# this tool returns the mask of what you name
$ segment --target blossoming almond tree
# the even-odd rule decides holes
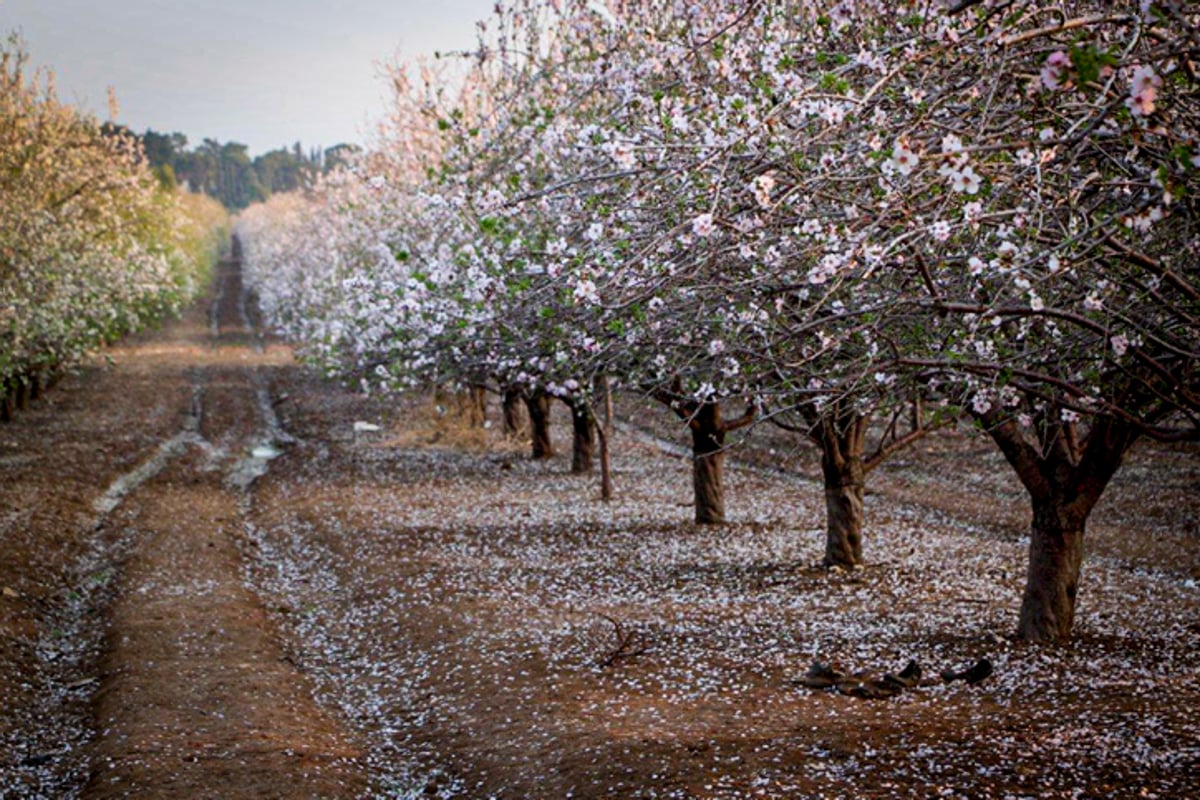
[[[960,49],[970,53],[928,97],[932,108],[923,125],[925,150],[942,162],[936,177],[950,177],[950,193],[966,200],[975,182],[981,184],[977,200],[967,201],[948,232],[931,229],[909,261],[926,285],[925,309],[939,321],[937,345],[899,355],[904,367],[972,391],[971,409],[1006,456],[1030,495],[1032,510],[1029,569],[1018,631],[1025,640],[1063,640],[1071,635],[1087,519],[1129,446],[1140,436],[1196,437],[1200,302],[1196,201],[1200,114],[1195,73],[1200,16],[1183,4],[1147,3],[1116,9],[1105,3],[1077,3],[1049,15],[1032,3],[1009,10],[1003,23],[981,8],[957,22]],[[967,167],[973,173],[961,192],[955,187]],[[930,194],[937,179],[927,170],[923,179]]]
[[[177,308],[194,294],[214,260],[225,217],[213,204],[161,190],[143,161],[134,138],[105,132],[97,121],[56,100],[51,72],[29,73],[24,47],[12,37],[0,49],[0,391],[5,416],[48,376],[104,343],[138,328]]]
[[[818,288],[820,308],[857,321],[854,339],[870,333],[865,347],[846,348],[835,326],[828,335],[844,375],[865,377],[881,369],[917,381],[929,392],[967,406],[999,446],[1030,493],[1033,508],[1029,572],[1018,632],[1028,640],[1062,640],[1071,634],[1086,519],[1129,445],[1140,436],[1196,436],[1197,287],[1195,189],[1197,171],[1196,14],[1177,4],[1143,4],[1118,10],[1101,3],[1062,4],[1049,11],[1033,3],[962,4],[955,13],[907,16],[902,26],[888,25],[871,4],[842,5],[820,34],[805,40],[828,64],[829,101],[842,107],[791,141],[791,164],[776,164],[775,184],[800,196],[791,219],[808,220],[788,231],[786,215],[764,234],[776,248],[791,240],[789,262],[807,270],[792,295],[809,304]],[[788,321],[788,338],[803,340],[825,316]],[[751,291],[787,289],[777,269]],[[853,297],[832,293],[828,287],[850,287]]]
[[[719,80],[679,80],[685,113],[677,118],[697,140],[678,144],[650,176],[673,202],[654,209],[662,224],[647,224],[644,204],[628,203],[602,221],[628,252],[671,256],[649,264],[624,259],[620,271],[600,276],[611,296],[634,296],[652,284],[646,275],[685,275],[676,297],[696,298],[686,287],[715,288],[735,308],[758,310],[795,297],[806,312],[785,322],[793,344],[830,330],[827,352],[842,359],[840,392],[865,385],[882,367],[920,381],[928,391],[970,407],[1004,452],[1029,490],[1034,507],[1029,574],[1019,630],[1024,639],[1063,639],[1070,634],[1086,518],[1130,443],[1139,435],[1195,435],[1196,288],[1194,210],[1190,191],[1196,172],[1195,14],[1174,3],[1114,9],[1105,4],[1071,3],[1049,11],[1034,4],[962,4],[943,13],[915,5],[896,27],[893,6],[845,3],[809,27],[789,28],[793,20],[810,20],[803,5],[782,3],[727,10],[723,18],[731,27],[751,17],[755,29],[782,24],[774,52],[768,39],[702,63],[720,78],[738,73],[738,52],[773,54],[757,75],[766,90],[733,95]],[[684,48],[682,59],[657,63],[643,51],[626,68],[628,96],[637,98],[637,67],[669,69],[676,78],[696,50]],[[638,143],[672,141],[629,115],[617,117],[609,130]],[[616,160],[667,152],[650,144],[616,146],[603,134],[596,136]],[[733,249],[750,255],[746,270],[702,271]],[[801,58],[829,68],[816,79],[824,97],[792,69]],[[628,103],[650,119],[669,97],[666,92]],[[821,361],[787,361],[792,386]],[[775,190],[789,203],[771,219],[760,212]],[[739,204],[734,186],[753,196]],[[837,319],[852,320],[849,337]],[[631,200],[655,196],[629,190]]]
[[[423,192],[446,214],[434,247],[412,247],[422,292],[402,301],[437,332],[409,351],[450,375],[479,370],[535,386],[581,393],[593,375],[613,375],[670,403],[697,433],[697,518],[721,519],[719,464],[728,427],[719,404],[740,396],[805,422],[828,461],[829,559],[857,560],[855,520],[861,521],[863,432],[872,414],[891,419],[915,397],[974,414],[1017,470],[1033,501],[1030,570],[1020,630],[1025,639],[1062,639],[1070,634],[1085,519],[1130,443],[1139,436],[1195,435],[1196,305],[1194,182],[1196,172],[1195,13],[1179,3],[1037,5],[1029,2],[887,3],[720,2],[700,5],[660,0],[596,3],[526,0],[498,11],[502,33],[480,61],[474,107],[439,116],[439,128],[454,142]],[[373,292],[380,312],[401,304],[386,286]],[[921,434],[919,427],[891,437],[878,455]]]

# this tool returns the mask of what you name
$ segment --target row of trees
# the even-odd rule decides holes
[[[228,209],[235,210],[266,199],[276,193],[292,192],[310,185],[320,176],[353,160],[361,149],[355,145],[342,144],[326,149],[315,148],[306,151],[298,141],[290,148],[278,148],[251,159],[246,145],[235,142],[222,143],[207,137],[195,148],[189,148],[187,136],[180,133],[164,133],[148,130],[138,136],[147,161],[166,187],[181,186],[217,199]],[[130,132],[118,126],[107,126],[110,132],[128,136]]]
[[[218,203],[202,196],[164,190],[144,164],[136,139],[106,134],[96,120],[56,100],[49,72],[30,72],[24,47],[15,37],[0,46],[0,415],[6,417],[36,394],[50,377],[89,351],[177,309],[201,288],[228,228],[228,215]]]
[[[1040,4],[1023,0],[813,3],[794,0],[694,4],[677,0],[517,0],[496,10],[461,90],[451,91],[428,74],[415,87],[397,72],[392,133],[370,155],[303,196],[276,198],[240,217],[250,270],[271,316],[325,368],[385,388],[449,382],[523,392],[532,403],[561,396],[588,431],[595,387],[606,380],[640,389],[666,404],[693,432],[697,523],[722,521],[721,463],[730,431],[765,420],[812,439],[821,449],[828,514],[826,562],[851,566],[861,562],[862,496],[869,469],[943,420],[969,414],[1000,448],[1029,493],[1032,512],[1029,569],[1018,629],[1026,640],[1064,640],[1071,633],[1087,517],[1133,442],[1142,437],[1197,438],[1199,426],[1200,233],[1197,229],[1200,13],[1178,2]]]

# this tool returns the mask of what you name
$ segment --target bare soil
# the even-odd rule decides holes
[[[247,473],[260,464],[251,451],[271,444],[269,421],[261,418],[266,372],[292,361],[286,348],[259,348],[241,309],[238,265],[222,263],[213,298],[161,332],[126,343],[70,379],[29,414],[0,430],[4,442],[3,531],[5,556],[0,572],[5,608],[0,665],[1,794],[5,797],[222,797],[235,798],[355,796],[363,788],[354,733],[314,702],[309,682],[287,659],[260,600],[245,584],[238,545],[247,506]]]
[[[625,397],[615,441],[616,500],[600,503],[597,478],[569,476],[570,453],[536,463],[495,429],[471,430],[456,418],[452,404],[416,397],[370,398],[340,389],[295,366],[286,347],[256,337],[233,264],[226,264],[212,302],[156,334],[123,344],[63,383],[0,435],[0,797],[925,798],[1186,798],[1200,795],[1200,459],[1191,447],[1140,446],[1092,520],[1074,643],[1037,649],[1011,641],[1024,574],[1026,509],[1021,489],[991,447],[965,430],[946,432],[903,454],[872,476],[864,571],[822,571],[822,500],[812,452],[792,437],[760,428],[733,454],[726,526],[692,526],[685,438],[665,410]],[[867,700],[797,685],[814,658],[873,675],[899,671],[911,657],[925,669],[921,684],[890,699]],[[969,665],[989,657],[996,672],[977,686],[942,682],[937,672]],[[568,416],[559,405],[554,434],[560,450],[569,447]]]

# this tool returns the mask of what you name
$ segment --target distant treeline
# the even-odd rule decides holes
[[[230,210],[237,210],[267,199],[274,193],[291,191],[309,184],[317,177],[348,161],[361,148],[350,144],[340,144],[327,149],[313,148],[306,151],[298,141],[290,149],[282,148],[251,158],[246,145],[234,142],[223,143],[206,137],[198,146],[190,147],[187,137],[180,133],[162,133],[149,129],[142,134],[133,134],[141,140],[146,159],[161,182],[170,186],[180,185],[215,198]]]

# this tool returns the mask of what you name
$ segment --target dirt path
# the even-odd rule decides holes
[[[287,443],[265,387],[267,371],[290,368],[290,352],[280,347],[262,347],[248,323],[237,261],[220,264],[213,301],[158,333],[112,351],[116,374],[98,373],[85,403],[58,411],[84,451],[104,454],[120,436],[151,427],[154,438],[111,464],[98,457],[92,485],[71,487],[80,529],[93,528],[92,539],[73,560],[75,573],[61,576],[72,585],[66,597],[84,597],[84,607],[74,609],[78,641],[94,640],[90,653],[80,653],[61,675],[42,674],[52,688],[30,691],[23,710],[30,713],[40,692],[45,705],[68,690],[91,699],[92,741],[85,746],[47,734],[43,744],[26,747],[16,729],[8,737],[26,752],[15,766],[26,771],[58,765],[58,778],[26,775],[0,781],[0,797],[77,796],[86,798],[147,797],[306,798],[354,797],[361,793],[356,745],[341,723],[313,702],[310,683],[293,667],[259,598],[244,583],[246,568],[239,546],[249,505],[247,489]],[[52,484],[25,489],[58,508],[64,501]],[[100,430],[90,417],[118,409],[122,425]],[[6,599],[36,598],[37,586],[6,591]],[[33,636],[40,616],[34,610],[24,632]],[[89,726],[77,708],[77,726]],[[57,600],[48,589],[43,602]],[[57,612],[69,622],[70,609]]]
[[[151,468],[165,462],[163,471],[119,497],[126,485],[118,481],[98,506],[119,502],[112,521],[128,527],[131,551],[119,575],[96,709],[101,736],[94,746],[93,773],[83,797],[194,797],[221,785],[221,797],[337,797],[357,794],[354,759],[358,752],[338,723],[314,703],[308,683],[287,660],[259,599],[243,585],[244,570],[237,542],[244,524],[245,490],[284,443],[261,373],[286,362],[286,353],[258,347],[247,322],[237,262],[224,262],[206,328],[193,317],[175,328],[185,355],[175,366],[189,377],[190,393],[179,433],[150,459]]]

